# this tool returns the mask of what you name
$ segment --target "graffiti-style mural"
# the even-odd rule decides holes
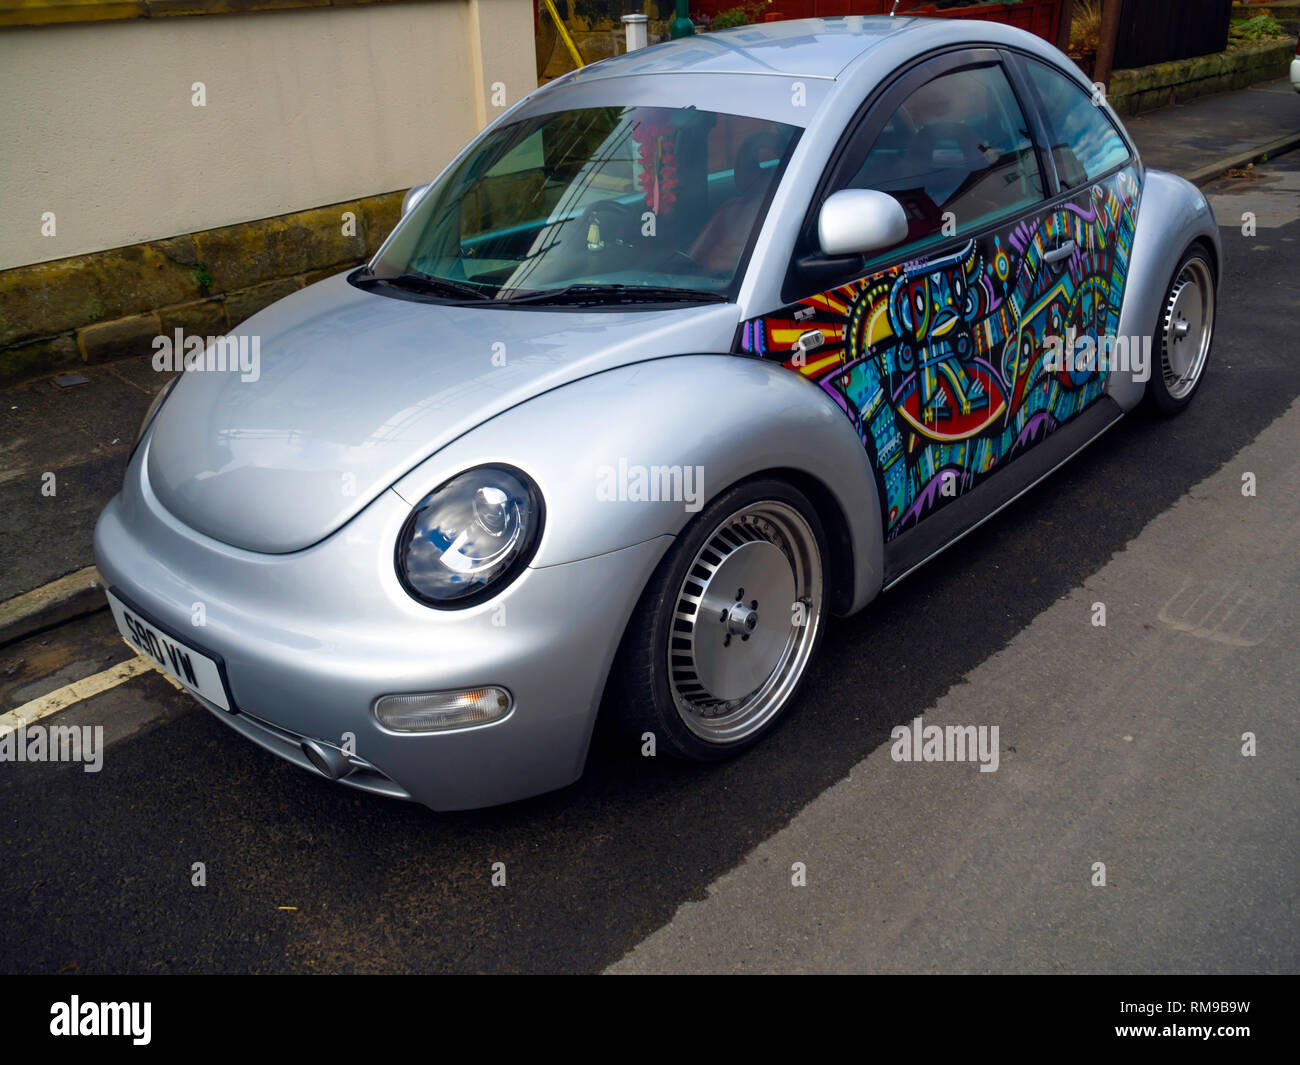
[[[745,352],[783,360],[787,367],[816,381],[849,416],[868,450],[877,475],[887,539],[899,535],[1076,416],[1106,391],[1106,374],[1095,370],[1057,370],[1044,363],[1046,337],[1115,335],[1133,234],[1139,183],[1128,168],[1049,212],[970,242],[953,254],[908,262],[801,301],[775,314],[745,323],[740,342]],[[800,335],[820,329],[826,342],[800,359],[792,348]],[[1043,256],[1070,240],[1076,247],[1069,259],[1049,265]]]

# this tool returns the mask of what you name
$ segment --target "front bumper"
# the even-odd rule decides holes
[[[415,602],[401,588],[393,568],[393,546],[411,508],[388,490],[340,530],[308,549],[288,555],[261,555],[224,545],[181,525],[154,497],[145,478],[148,438],[131,460],[123,490],[102,513],[95,531],[95,557],[102,576],[162,626],[223,657],[236,712],[203,704],[250,740],[316,773],[299,744],[305,739],[356,752],[343,783],[386,795],[409,798],[439,810],[469,809],[512,801],[568,785],[580,776],[605,680],[627,619],[670,539],[662,536],[627,548],[560,565],[528,569],[495,599],[463,611],[436,611]],[[375,699],[388,694],[456,689],[490,684],[506,687],[514,697],[513,711],[500,722],[437,733],[395,733],[382,727],[371,712]]]

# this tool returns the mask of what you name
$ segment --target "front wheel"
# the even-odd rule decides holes
[[[819,640],[825,617],[823,561],[827,556],[825,534],[815,509],[801,492],[783,481],[765,479],[742,483],[728,490],[692,521],[661,562],[635,609],[615,664],[615,711],[624,729],[639,737],[651,731],[665,752],[696,761],[716,761],[751,746],[775,725],[800,686]]]
[[[1157,410],[1166,415],[1178,414],[1188,405],[1201,383],[1213,340],[1216,305],[1216,279],[1213,265],[1206,250],[1198,244],[1189,249],[1180,262],[1167,291],[1155,340],[1156,361],[1148,387],[1149,400]]]

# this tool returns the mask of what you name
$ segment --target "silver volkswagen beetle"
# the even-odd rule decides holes
[[[231,373],[208,349],[163,391],[146,418],[122,488],[97,524],[96,555],[121,632],[230,726],[274,753],[347,785],[448,810],[502,803],[561,787],[580,777],[600,706],[647,749],[705,762],[743,751],[792,712],[829,615],[850,615],[1045,477],[1142,401],[1173,414],[1193,399],[1210,353],[1221,252],[1213,213],[1196,187],[1145,166],[1114,112],[1066,58],[1037,38],[997,24],[922,19],[850,18],[771,23],[659,45],[577,71],[534,92],[494,120],[430,185],[411,190],[400,223],[368,265],[297,292],[245,322],[239,339],[256,341],[257,373]]]

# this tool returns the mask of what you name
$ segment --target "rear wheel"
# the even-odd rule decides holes
[[[615,679],[615,711],[623,728],[637,736],[653,731],[660,749],[699,762],[718,760],[754,744],[774,726],[795,696],[819,641],[825,614],[823,560],[827,556],[825,535],[815,509],[801,493],[784,482],[766,479],[742,483],[727,491],[691,522],[661,563],[638,604],[620,650]]]
[[[1201,245],[1194,245],[1181,260],[1166,295],[1154,345],[1156,357],[1148,387],[1148,395],[1155,408],[1166,415],[1179,413],[1188,405],[1201,383],[1213,340],[1216,303],[1216,281],[1214,268],[1207,251]]]

